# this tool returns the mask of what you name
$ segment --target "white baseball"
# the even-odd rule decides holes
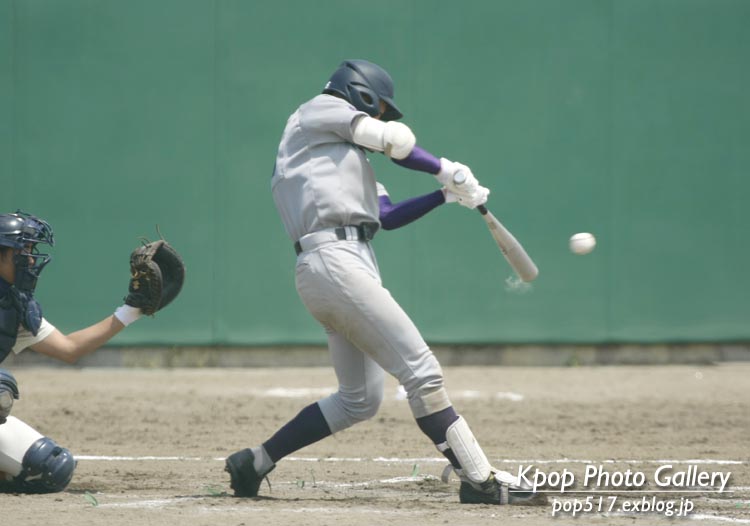
[[[590,253],[596,247],[596,239],[593,234],[586,232],[574,234],[570,239],[569,244],[570,250],[577,255],[582,255]]]

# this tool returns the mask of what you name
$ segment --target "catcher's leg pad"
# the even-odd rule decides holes
[[[4,424],[0,425],[0,471],[14,477],[20,474],[22,470],[24,457],[31,445],[44,436],[24,422],[13,416],[9,416]]]
[[[462,467],[458,476],[476,484],[486,483],[492,472],[492,467],[464,418],[461,416],[449,426],[446,432],[446,442],[437,445],[439,451],[451,450]]]
[[[42,437],[32,444],[24,456],[22,463],[22,472],[13,479],[17,487],[15,490],[26,493],[53,493],[63,491],[71,481],[76,466],[76,462],[70,451],[58,445],[48,437]]]

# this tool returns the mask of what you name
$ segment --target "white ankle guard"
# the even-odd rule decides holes
[[[461,478],[477,484],[485,482],[490,476],[492,468],[486,456],[476,440],[467,423],[464,418],[460,416],[446,431],[446,442],[437,446],[442,451],[450,448],[460,464],[462,468],[458,474]]]

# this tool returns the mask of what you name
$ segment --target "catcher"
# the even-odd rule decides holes
[[[178,253],[163,240],[147,244],[133,251],[130,258],[131,272],[128,295],[112,315],[95,324],[69,334],[63,334],[43,317],[41,308],[33,295],[41,271],[51,260],[50,255],[38,252],[39,245],[54,245],[53,231],[49,224],[40,218],[20,212],[0,215],[0,492],[27,493],[47,493],[63,491],[71,480],[76,462],[70,451],[10,414],[15,400],[19,399],[19,387],[13,374],[1,367],[7,355],[28,349],[68,363],[74,363],[80,358],[93,352],[143,315],[152,315],[169,304],[180,292],[184,279],[184,265]]]

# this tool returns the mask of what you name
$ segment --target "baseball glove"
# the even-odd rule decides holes
[[[125,300],[126,304],[135,307],[140,308],[143,314],[151,315],[165,307],[174,300],[181,290],[185,275],[185,267],[181,256],[164,239],[149,243],[137,248],[132,252],[130,257],[131,279],[129,285],[129,292]]]

